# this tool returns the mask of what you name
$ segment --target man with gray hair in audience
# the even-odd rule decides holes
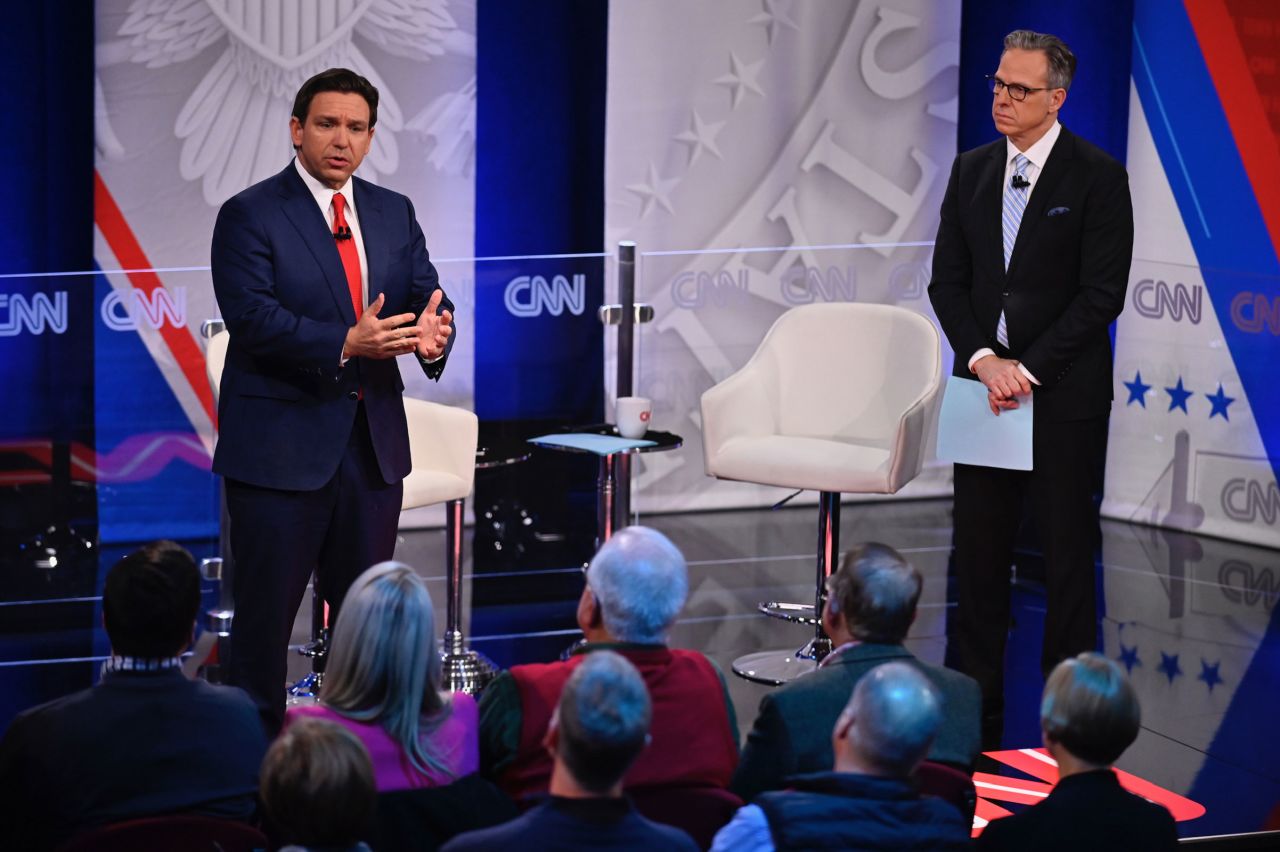
[[[828,733],[840,715],[855,684],[872,669],[886,662],[900,661],[918,668],[932,683],[939,696],[945,718],[928,758],[969,772],[979,751],[981,699],[977,683],[966,675],[918,660],[902,644],[913,621],[923,584],[921,576],[895,549],[880,543],[864,543],[847,552],[838,571],[829,578],[822,623],[835,648],[815,671],[764,697],[730,788],[747,802],[761,792],[782,788],[788,775],[830,769],[833,757]]]
[[[514,666],[486,688],[480,703],[481,771],[515,799],[547,791],[553,764],[541,742],[563,687],[570,676],[592,653],[605,649],[615,651],[636,667],[647,686],[652,700],[651,744],[627,772],[625,787],[727,787],[738,760],[737,724],[723,675],[711,661],[696,651],[668,648],[668,635],[688,595],[687,565],[681,553],[664,534],[635,525],[616,533],[595,555],[586,572],[586,584],[578,604],[577,619],[586,640],[567,661]]]
[[[774,849],[945,850],[966,848],[971,830],[957,807],[943,800],[919,795],[911,776],[927,753],[941,725],[943,713],[936,691],[916,667],[899,661],[880,665],[859,680],[830,734],[834,756],[834,770],[791,777],[788,790],[764,793],[742,809],[716,836],[712,849],[769,852]]]
[[[644,680],[632,665],[618,653],[602,650],[582,658],[565,685],[540,743],[553,758],[549,799],[507,824],[459,835],[442,848],[447,852],[478,852],[518,848],[524,851],[591,849],[624,850],[677,850],[691,852],[698,848],[684,832],[643,818],[623,794],[623,776],[646,746],[653,709]]]
[[[1040,715],[1044,745],[1058,765],[1058,782],[1042,802],[1015,815],[991,821],[979,837],[978,848],[988,850],[1094,850],[1175,850],[1179,843],[1173,818],[1165,808],[1124,790],[1111,766],[1137,737],[1141,719],[1138,697],[1117,663],[1092,651],[1060,662],[1050,674],[1043,693]]]

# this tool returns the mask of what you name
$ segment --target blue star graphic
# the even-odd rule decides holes
[[[1168,678],[1169,683],[1172,684],[1175,678],[1184,675],[1179,664],[1179,654],[1170,655],[1161,651],[1161,661],[1157,669]]]
[[[1143,666],[1139,657],[1137,647],[1127,647],[1122,643],[1120,643],[1121,653],[1116,660],[1125,666],[1127,672],[1131,675],[1134,668]]]
[[[1133,382],[1123,382],[1129,392],[1129,397],[1126,405],[1136,402],[1145,408],[1145,394],[1153,387],[1143,382],[1141,376],[1140,371],[1136,371]]]
[[[1194,393],[1184,388],[1182,377],[1179,377],[1176,386],[1164,388],[1170,397],[1170,401],[1168,411],[1172,412],[1176,408],[1180,408],[1184,413],[1188,413],[1187,401]]]
[[[1226,396],[1220,382],[1216,394],[1205,394],[1206,398],[1211,402],[1212,409],[1208,418],[1212,419],[1216,415],[1221,415],[1223,419],[1229,421],[1228,411],[1228,407],[1236,398]]]
[[[1221,663],[1220,661],[1211,665],[1206,661],[1201,659],[1202,670],[1197,679],[1203,682],[1207,685],[1209,691],[1211,694],[1215,686],[1224,682],[1219,673]]]

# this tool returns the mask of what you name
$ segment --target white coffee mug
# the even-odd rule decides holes
[[[647,398],[630,396],[632,397],[619,397],[616,402],[616,421],[619,434],[624,437],[632,439],[642,438],[648,430],[651,417],[651,401]]]

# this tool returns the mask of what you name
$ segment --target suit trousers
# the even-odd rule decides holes
[[[1004,703],[1004,655],[1010,623],[1010,585],[1014,546],[1025,504],[1029,503],[1043,555],[1047,604],[1041,665],[1045,675],[1061,660],[1096,647],[1096,578],[1095,557],[1100,541],[1099,508],[1106,451],[1108,416],[1076,421],[1034,423],[1032,472],[955,464],[954,483],[955,569],[957,591],[956,627],[951,631],[958,668],[978,681],[982,692],[985,748],[998,747]]]
[[[230,682],[245,689],[257,704],[270,736],[283,726],[288,647],[295,618],[313,572],[319,593],[330,606],[330,624],[334,623],[348,587],[366,568],[393,557],[404,483],[385,483],[375,456],[363,402],[359,404],[345,453],[334,476],[321,488],[311,491],[291,491],[260,487],[233,480],[226,480],[231,546],[235,561],[234,592],[235,611],[231,637]]]

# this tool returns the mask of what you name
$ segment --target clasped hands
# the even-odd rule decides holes
[[[343,358],[358,357],[377,359],[388,359],[416,351],[425,361],[443,356],[449,337],[452,333],[452,313],[447,309],[437,315],[444,291],[437,289],[415,323],[413,313],[405,313],[382,319],[378,316],[386,300],[382,293],[365,309],[356,325],[349,329],[344,343]]]
[[[993,414],[998,416],[1002,410],[1016,409],[1019,405],[1017,398],[1031,393],[1032,385],[1019,367],[1019,361],[1001,358],[995,355],[986,355],[975,362],[972,368],[977,377],[988,388],[988,402]]]

